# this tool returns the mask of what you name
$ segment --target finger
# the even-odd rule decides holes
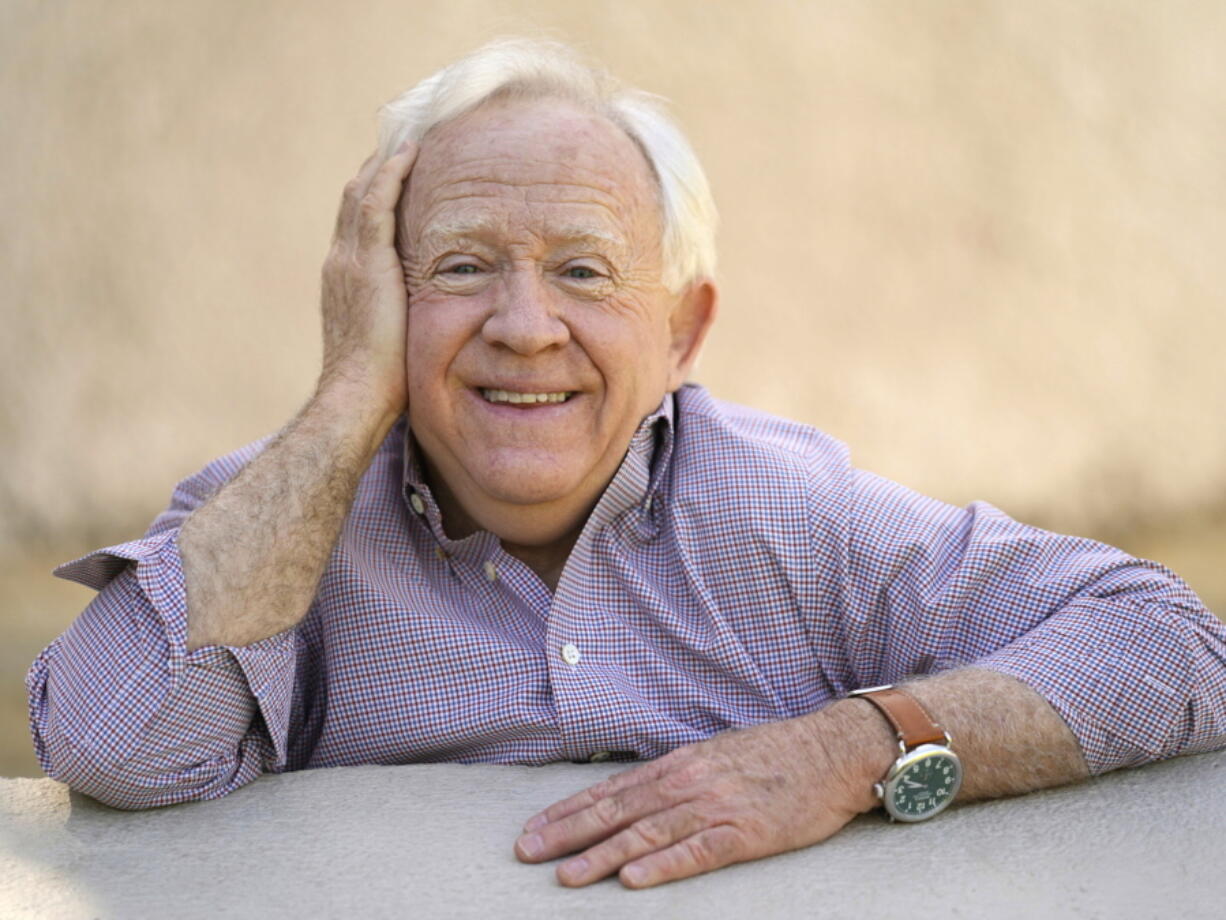
[[[379,166],[378,152],[376,149],[363,163],[358,172],[344,187],[333,236],[340,238],[354,223],[360,202],[367,190],[373,177]]]
[[[395,230],[395,210],[416,157],[417,146],[407,141],[398,152],[387,160],[376,172],[360,204],[359,211],[359,244],[364,248],[387,247],[393,245]]]
[[[692,805],[686,804],[651,815],[637,821],[617,834],[560,865],[557,871],[558,882],[568,886],[582,886],[606,877],[638,858],[665,848],[706,828],[710,823],[710,819],[700,814]]]
[[[524,831],[529,832],[591,806],[598,800],[635,785],[656,780],[669,770],[675,762],[674,751],[668,755],[614,775],[566,799],[556,802],[528,820],[524,826]]]
[[[731,825],[724,824],[702,830],[669,846],[638,859],[622,867],[619,877],[624,886],[632,888],[644,888],[697,875],[763,855],[753,853],[740,830]]]
[[[516,843],[516,850],[521,860],[532,862],[544,861],[579,850],[606,839],[644,817],[667,810],[680,802],[657,781],[636,785],[596,800],[588,807],[568,815],[521,836]]]

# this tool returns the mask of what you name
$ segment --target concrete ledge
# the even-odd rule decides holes
[[[510,850],[523,821],[542,807],[612,773],[609,765],[528,767],[438,765],[344,768],[266,777],[220,801],[131,813],[111,810],[48,780],[0,779],[0,917],[96,918],[335,917],[719,918],[819,916],[825,918],[1078,918],[1222,917],[1226,895],[1226,751],[1113,774],[1087,784],[1005,801],[962,806],[925,825],[889,825],[876,816],[862,817],[826,844],[647,891],[630,892],[611,879],[586,889],[564,890],[553,881],[554,864],[526,866]]]

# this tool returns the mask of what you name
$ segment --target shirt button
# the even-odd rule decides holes
[[[491,582],[497,581],[498,576],[498,570],[494,563],[490,561],[486,561],[483,567],[486,578]]]
[[[413,492],[410,497],[410,504],[414,512],[421,516],[425,511],[424,502],[418,493]]]
[[[579,649],[574,644],[568,643],[561,646],[561,656],[566,663],[572,665],[577,665],[581,659],[581,655]]]
[[[589,763],[597,763],[604,762],[610,759],[612,755],[610,751],[599,751],[592,754],[589,758]]]

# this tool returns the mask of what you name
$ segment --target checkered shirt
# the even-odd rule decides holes
[[[141,539],[99,550],[56,571],[101,592],[76,622],[37,658],[27,679],[34,745],[46,773],[114,806],[132,808],[219,797],[264,773],[342,765],[436,762],[542,764],[557,760],[648,759],[720,731],[810,713],[856,689],[970,665],[1014,675],[1048,699],[1074,732],[1094,772],[1226,745],[1226,630],[1171,571],[1090,540],[1057,535],[1016,522],[984,502],[957,509],[852,467],[842,444],[811,428],[715,400],[699,386],[686,386],[642,422],[618,471],[587,520],[554,593],[488,531],[451,541],[417,465],[404,420],[392,430],[363,478],[313,604],[299,626],[248,646],[186,649],[186,598],[176,535],[183,520],[254,457],[267,441],[233,452],[178,485],[170,506]]]

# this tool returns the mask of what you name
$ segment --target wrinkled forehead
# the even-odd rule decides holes
[[[552,234],[567,233],[622,237],[639,245],[643,235],[660,236],[660,212],[655,179],[639,146],[619,127],[606,118],[561,100],[540,99],[529,101],[496,101],[430,131],[423,141],[402,206],[401,218],[411,238],[485,226],[496,228],[527,220]]]

